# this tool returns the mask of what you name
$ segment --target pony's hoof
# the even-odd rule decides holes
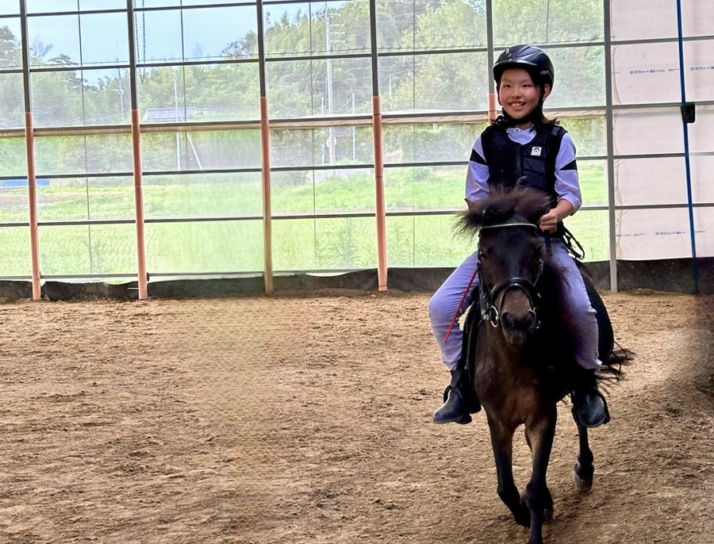
[[[531,518],[529,509],[524,502],[521,502],[517,510],[513,511],[514,519],[518,525],[529,528],[531,524]]]
[[[573,476],[576,488],[578,491],[583,493],[588,492],[592,489],[593,482],[592,478],[588,479],[584,479],[580,477],[576,472]]]

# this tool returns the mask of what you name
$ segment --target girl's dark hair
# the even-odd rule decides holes
[[[540,109],[541,113],[541,118],[537,123],[542,125],[543,126],[547,126],[551,127],[559,124],[559,120],[556,118],[550,119],[546,117],[543,113],[542,108]]]

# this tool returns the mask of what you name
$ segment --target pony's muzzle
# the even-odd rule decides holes
[[[522,345],[533,332],[537,329],[538,323],[537,317],[535,311],[531,310],[521,316],[517,316],[510,312],[506,312],[501,315],[501,325],[505,336],[508,342],[515,345]]]

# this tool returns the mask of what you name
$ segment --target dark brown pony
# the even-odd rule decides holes
[[[467,317],[464,356],[470,364],[474,386],[486,413],[498,475],[498,494],[511,511],[517,523],[530,528],[530,544],[542,544],[542,523],[552,518],[553,500],[546,483],[546,474],[556,427],[557,403],[572,391],[583,372],[575,360],[574,351],[576,339],[565,307],[561,272],[550,262],[549,243],[537,226],[538,219],[551,208],[551,202],[544,193],[530,189],[519,188],[511,191],[496,192],[484,200],[471,204],[461,220],[464,230],[479,232],[478,250],[480,255],[481,313],[477,303]],[[526,439],[532,454],[532,474],[522,497],[518,492],[512,474],[512,441],[515,429],[524,424]],[[589,278],[584,275],[593,306],[597,309],[601,336],[600,360],[613,364],[614,359],[612,330],[607,313]],[[592,453],[589,447],[587,428],[578,425],[580,449],[574,477],[580,490],[591,488],[594,470]]]

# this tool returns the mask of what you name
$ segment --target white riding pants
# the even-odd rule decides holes
[[[441,350],[442,360],[449,370],[456,370],[462,352],[463,333],[458,320],[472,303],[479,281],[478,275],[460,307],[459,305],[478,265],[477,255],[475,252],[465,260],[447,279],[429,301],[429,316],[433,333]],[[560,240],[552,239],[551,244],[553,264],[562,270],[565,283],[566,307],[572,314],[572,321],[576,328],[575,334],[578,338],[576,357],[578,364],[585,369],[598,370],[601,364],[598,358],[598,328],[595,310],[591,306],[581,274],[574,260]],[[446,337],[455,314],[457,317],[447,342]]]

